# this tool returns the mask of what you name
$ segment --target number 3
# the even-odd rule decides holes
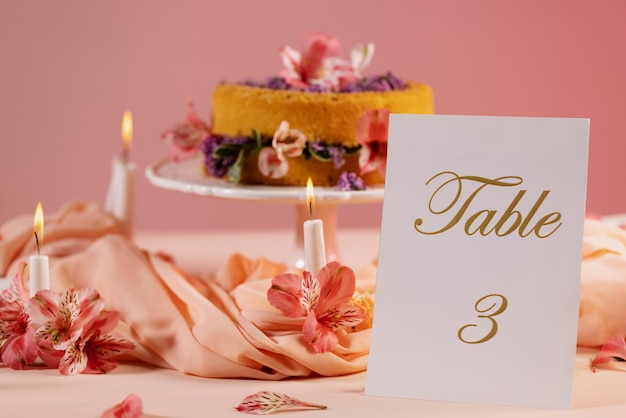
[[[498,294],[490,294],[480,298],[475,304],[475,311],[478,313],[477,318],[485,318],[491,321],[491,329],[483,338],[473,341],[466,340],[462,335],[466,328],[479,326],[476,324],[467,324],[460,328],[457,335],[462,342],[469,344],[478,344],[486,342],[495,336],[498,330],[498,324],[493,317],[497,316],[506,310],[508,302],[505,296]],[[484,305],[484,301],[488,302],[488,299],[493,299],[495,298],[500,299],[485,308],[481,308],[481,304]]]

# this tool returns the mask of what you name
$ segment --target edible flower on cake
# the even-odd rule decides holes
[[[378,170],[383,178],[385,175],[386,167],[389,113],[386,109],[372,109],[363,113],[357,123],[356,134],[357,140],[361,143],[362,147],[359,157],[359,166],[362,174]]]
[[[282,47],[279,52],[285,68],[280,73],[288,84],[306,89],[310,86],[315,86],[323,91],[339,91],[345,83],[357,81],[361,75],[361,71],[367,67],[371,61],[374,51],[374,45],[372,44],[354,46],[351,52],[351,63],[336,57],[340,49],[340,44],[338,39],[327,34],[315,32],[311,32],[304,37],[302,53],[288,46]]]
[[[189,101],[184,121],[176,124],[172,127],[163,132],[161,136],[164,141],[171,144],[170,157],[173,161],[182,161],[196,154],[200,149],[202,143],[211,132],[210,128],[197,114],[193,106],[193,102]]]

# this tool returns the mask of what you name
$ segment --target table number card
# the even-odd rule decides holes
[[[570,407],[577,332],[578,302],[587,171],[589,119],[572,119],[391,114],[390,118],[387,174],[383,211],[374,321],[366,388],[366,395],[565,409]]]

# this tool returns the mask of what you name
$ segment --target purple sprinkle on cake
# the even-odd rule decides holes
[[[344,83],[339,91],[343,93],[368,92],[382,92],[394,90],[401,90],[406,88],[406,84],[400,79],[390,72],[382,75],[376,75],[364,77],[358,80]],[[238,83],[245,86],[264,88],[276,90],[299,91],[313,92],[316,93],[331,92],[328,88],[322,85],[316,84],[311,84],[305,87],[295,86],[290,84],[282,77],[271,77],[264,81],[246,80]]]
[[[353,172],[349,172],[343,171],[338,180],[337,186],[339,190],[345,191],[358,190],[363,190],[368,189],[363,180],[363,179]]]
[[[224,177],[227,173],[230,167],[235,163],[237,156],[216,158],[214,155],[214,151],[221,145],[230,144],[243,144],[250,140],[246,137],[233,137],[217,135],[211,135],[203,141],[201,148],[205,158],[204,164],[208,172],[213,176],[219,178]]]

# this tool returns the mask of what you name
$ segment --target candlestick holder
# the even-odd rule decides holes
[[[203,196],[231,199],[294,205],[296,213],[296,221],[294,233],[294,246],[287,260],[288,265],[300,269],[304,267],[304,239],[303,222],[311,218],[311,214],[306,203],[306,187],[245,185],[232,184],[225,181],[207,176],[200,169],[202,155],[177,163],[167,159],[149,165],[144,172],[148,180],[155,187]],[[338,210],[341,205],[382,202],[384,189],[380,186],[358,191],[342,191],[334,187],[315,187],[315,207],[313,218],[322,220],[324,227],[324,238],[327,261],[341,260],[337,241],[338,219]]]

